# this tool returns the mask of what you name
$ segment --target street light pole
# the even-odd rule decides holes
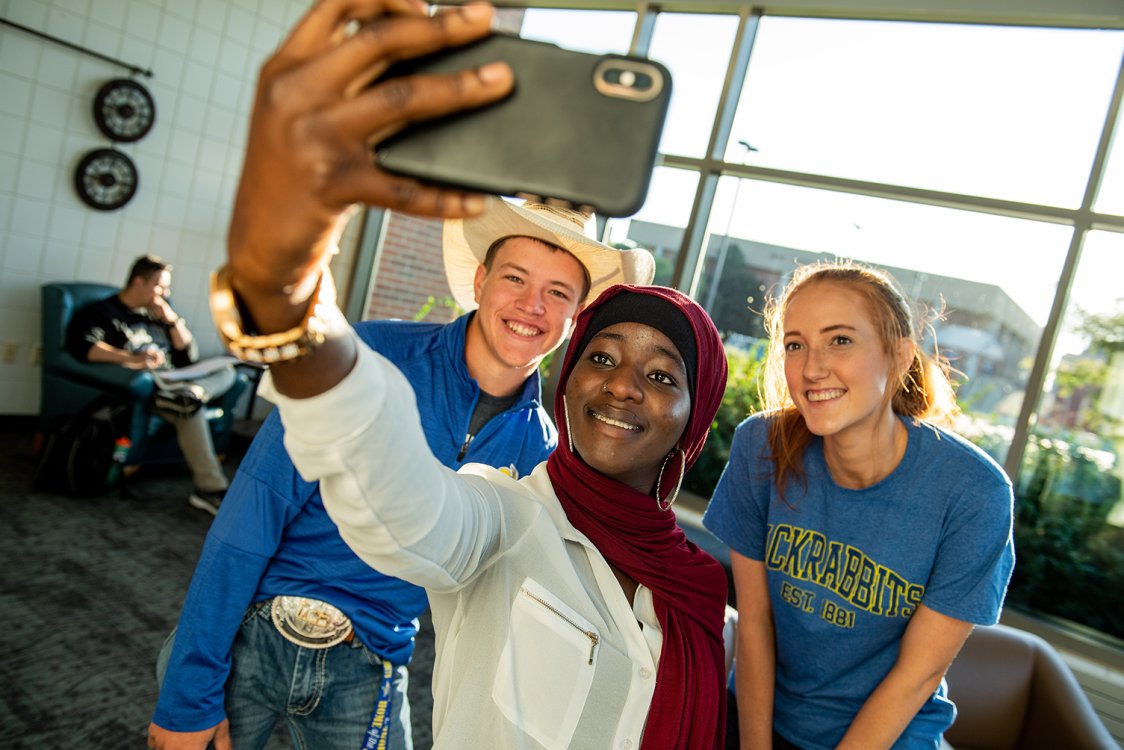
[[[723,272],[727,256],[733,217],[736,208],[742,182],[744,178],[738,177],[731,207],[729,211],[725,230],[712,281],[708,289],[704,309],[713,316],[713,307],[717,294],[718,288]],[[745,150],[742,156],[741,162],[744,166],[749,153],[759,150],[744,140],[737,141]]]

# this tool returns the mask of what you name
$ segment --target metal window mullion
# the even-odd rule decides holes
[[[1042,394],[1050,360],[1068,300],[1069,293],[1079,260],[1086,227],[1075,226],[1059,278],[1056,294],[1040,339],[1035,359],[1028,377],[1021,407],[1004,464],[1004,469],[1017,488],[1019,471],[1029,434],[1031,418],[1037,410],[1039,400]]]
[[[724,162],[725,148],[729,140],[733,122],[741,96],[750,58],[761,19],[760,8],[746,7],[739,14],[739,25],[734,46],[732,50],[714,124],[706,153],[709,159]]]
[[[1103,214],[1093,213],[1090,219],[1089,230],[1100,230],[1119,233],[1124,233],[1124,216],[1120,216],[1108,214]]]
[[[390,216],[390,212],[382,209],[367,208],[362,231],[353,265],[354,270],[349,285],[349,291],[345,316],[349,322],[365,321],[377,279],[378,266],[381,259]]]
[[[1060,275],[1056,293],[1028,380],[1022,404],[1004,466],[1008,474],[1016,484],[1030,431],[1031,421],[1038,409],[1049,367],[1080,259],[1086,235],[1093,225],[1094,219],[1093,207],[1102,183],[1115,134],[1124,92],[1124,56],[1122,56],[1117,78],[1100,137],[1081,206],[1078,213],[1066,258]]]
[[[719,176],[717,172],[701,172],[699,178],[699,182],[689,219],[677,259],[671,285],[694,297],[697,291],[703,264],[701,249],[705,237],[708,217],[712,208]],[[683,275],[688,270],[690,274],[684,285]]]
[[[749,165],[726,164],[722,171],[726,175],[800,187],[962,210],[967,210],[1012,218],[1025,219],[1068,225],[1074,225],[1080,210],[1000,199],[985,198],[971,195],[895,185]],[[661,161],[668,167],[706,169],[707,160],[666,154]],[[1106,215],[1095,215],[1107,226],[1120,227],[1114,231],[1124,230],[1124,219]]]
[[[831,0],[773,0],[758,5],[764,15],[783,17],[826,18],[845,20],[895,21],[1065,28],[1124,29],[1124,16],[1117,0],[1071,0],[1065,3],[1047,3],[1042,0],[961,0],[936,4],[930,0],[854,0],[850,3]],[[577,10],[625,11],[648,7],[648,3],[624,0],[493,0],[492,4],[498,7],[541,8]],[[727,15],[740,12],[746,5],[745,0],[663,0],[657,7],[663,12]],[[450,0],[449,5],[464,5],[469,0]]]
[[[704,159],[701,165],[699,182],[691,213],[674,270],[672,284],[692,296],[696,296],[705,258],[706,230],[717,184],[724,162],[725,146],[729,138],[745,78],[761,15],[758,8],[746,6],[739,11],[739,24],[727,71]]]
[[[1118,69],[1118,76],[1108,108],[1098,145],[1090,170],[1090,175],[1081,207],[1082,212],[1092,215],[1096,199],[1100,192],[1116,132],[1121,106],[1124,101],[1124,56],[1123,54]]]
[[[629,54],[636,56],[647,56],[651,46],[658,11],[650,3],[642,2],[636,7],[637,19],[629,49]]]

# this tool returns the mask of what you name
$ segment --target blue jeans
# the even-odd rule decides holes
[[[382,659],[356,639],[327,649],[308,649],[284,640],[271,622],[268,603],[255,605],[249,609],[232,648],[232,668],[225,687],[225,702],[233,747],[239,750],[259,750],[264,747],[279,718],[284,720],[297,750],[361,750],[383,678]],[[406,666],[399,666],[394,672],[387,747],[396,750],[413,750],[407,689],[408,676]],[[175,636],[174,630],[163,644],[157,663],[158,684],[162,684]]]

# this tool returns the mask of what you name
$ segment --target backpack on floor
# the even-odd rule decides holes
[[[118,437],[125,434],[125,421],[123,417],[127,407],[118,405],[95,404],[67,419],[48,436],[37,465],[34,481],[36,486],[44,490],[72,496],[87,497],[104,493],[119,481],[120,472],[114,462],[115,443]]]

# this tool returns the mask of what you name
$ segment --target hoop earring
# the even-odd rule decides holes
[[[566,427],[567,437],[570,452],[576,455],[574,448],[572,437],[572,432],[568,412],[568,407],[564,393],[562,397],[563,402],[564,418]]]
[[[685,453],[681,446],[667,455],[662,465],[657,479],[656,490],[656,496],[657,504],[661,511],[666,511],[670,509],[677,498],[680,490],[685,472],[685,464],[686,458]],[[681,459],[681,469],[677,483],[674,491],[666,502],[662,501],[660,495],[660,486],[662,481],[662,477],[668,461],[677,452]]]

